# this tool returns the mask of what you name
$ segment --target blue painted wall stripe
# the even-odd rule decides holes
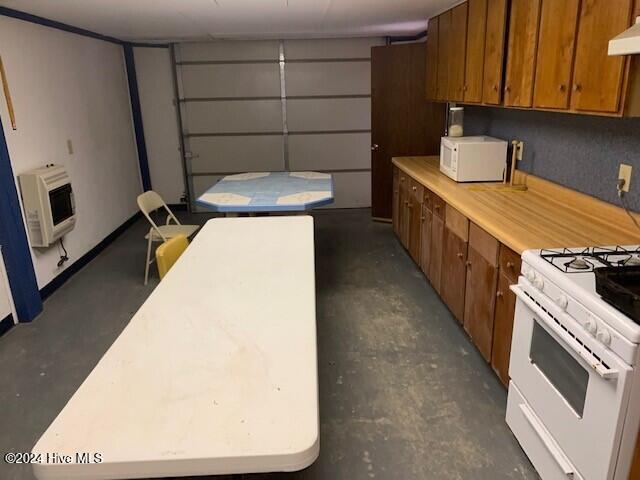
[[[27,237],[23,222],[15,181],[1,119],[0,120],[0,244],[2,245],[4,260],[18,319],[24,322],[33,320],[42,310],[42,302],[39,292]]]
[[[123,44],[126,67],[132,111],[137,148],[140,172],[142,180],[143,190],[146,191],[151,189],[151,183],[143,124],[135,65],[133,46],[129,43]]]
[[[117,44],[121,44],[124,42],[119,39],[87,30],[60,22],[6,7],[0,7],[0,14],[6,16],[33,23],[53,28],[60,30],[85,36]]]

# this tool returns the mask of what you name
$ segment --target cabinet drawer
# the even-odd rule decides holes
[[[498,240],[470,221],[469,234],[469,246],[473,248],[491,265],[497,267],[498,263],[499,244]]]
[[[436,194],[432,193],[431,198],[432,196],[432,206],[434,215],[438,217],[443,220],[445,219],[445,202]]]
[[[469,220],[462,214],[457,210],[446,203],[446,209],[445,207],[446,215],[446,227],[454,233],[461,239],[465,242],[468,242],[469,236]]]
[[[515,252],[501,243],[500,247],[499,262],[500,271],[513,283],[516,283],[521,269],[521,257]]]

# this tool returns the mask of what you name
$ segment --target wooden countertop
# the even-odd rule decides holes
[[[439,156],[426,157],[393,157],[393,163],[401,170],[436,194],[502,243],[520,254],[526,249],[537,248],[579,247],[597,245],[640,244],[640,233],[624,210],[616,206],[523,172],[517,172],[517,182],[528,185],[527,191],[506,190],[502,183],[456,183],[439,171]],[[635,217],[640,221],[640,216]]]

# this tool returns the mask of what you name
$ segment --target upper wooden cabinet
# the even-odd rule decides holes
[[[426,43],[427,58],[426,65],[426,96],[427,100],[437,100],[438,65],[438,54],[439,42],[438,44],[439,26],[438,17],[434,17],[428,21],[428,31]]]
[[[429,97],[445,101],[562,111],[607,116],[640,116],[640,60],[635,56],[608,57],[608,41],[630,26],[636,15],[640,15],[640,0],[469,0],[438,16],[437,39],[431,47],[438,59],[428,58],[428,62],[437,66],[436,87],[428,84]],[[508,30],[508,41],[504,40]]]
[[[583,0],[579,18],[579,25],[577,37],[573,91],[571,98],[571,107],[576,110],[600,112],[615,112],[619,110],[626,58],[621,56],[609,57],[607,53],[609,40],[627,28],[631,23],[632,0]]]
[[[438,43],[437,66],[437,83],[436,100],[449,100],[448,96],[449,92],[449,81],[448,76],[449,70],[448,63],[451,53],[449,40],[451,28],[451,12],[450,10],[438,16]]]
[[[495,105],[500,104],[502,97],[502,86],[507,12],[507,0],[487,0],[486,28],[484,56],[483,81],[483,88],[482,99],[484,103]]]
[[[451,22],[447,42],[449,46],[448,50],[449,54],[447,61],[449,71],[448,76],[448,100],[453,101],[463,101],[464,97],[465,73],[465,68],[467,28],[467,2],[454,7],[451,11]]]
[[[469,102],[478,103],[482,101],[484,64],[484,59],[487,12],[487,0],[469,0],[467,14],[468,18],[467,25],[466,63],[465,68],[464,97],[464,102]]]
[[[509,26],[509,37],[507,49],[507,62],[504,92],[504,102],[506,106],[530,107],[532,103],[536,54],[541,0],[511,0],[511,8]]]
[[[569,105],[572,69],[575,49],[575,39],[579,12],[580,0],[542,0],[538,47],[536,61],[535,85],[533,107],[556,109],[566,109]]]

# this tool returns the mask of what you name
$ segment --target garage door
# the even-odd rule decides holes
[[[224,175],[243,172],[295,170],[312,170],[333,173],[337,198],[332,208],[370,207],[371,84],[370,77],[370,47],[385,43],[380,38],[361,38],[357,39],[343,39],[183,43],[175,45],[175,65],[179,98],[189,196],[192,208],[198,210],[194,200]]]

